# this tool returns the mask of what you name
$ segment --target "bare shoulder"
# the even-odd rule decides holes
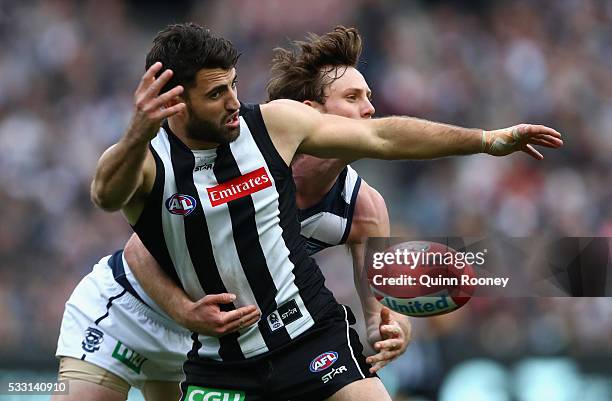
[[[278,99],[262,105],[260,107],[263,119],[269,131],[277,129],[285,130],[289,128],[296,128],[296,124],[306,125],[312,122],[313,118],[315,119],[320,116],[320,113],[311,107],[297,101],[286,99]]]
[[[309,132],[312,132],[318,118],[320,118],[320,113],[314,109],[308,106],[296,101],[285,99],[279,99],[260,106],[261,113],[268,132],[274,145],[283,159],[289,165],[298,148]]]
[[[363,180],[357,197],[351,230],[348,238],[348,242],[362,242],[365,238],[377,236],[389,236],[389,220],[388,213],[385,201],[382,195]]]

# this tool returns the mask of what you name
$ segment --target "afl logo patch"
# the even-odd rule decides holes
[[[338,353],[334,351],[328,351],[318,356],[312,360],[309,366],[309,370],[314,373],[320,372],[328,368],[336,362],[338,358]]]
[[[193,212],[196,207],[196,201],[192,196],[186,195],[176,193],[166,200],[165,205],[168,211],[173,214],[177,215],[186,216]]]

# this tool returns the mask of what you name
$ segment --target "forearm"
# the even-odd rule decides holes
[[[372,343],[376,342],[380,337],[381,311],[383,307],[381,303],[377,301],[371,291],[364,269],[355,269],[354,274],[355,285],[361,302],[366,328],[367,339]],[[405,336],[408,340],[411,336],[411,326],[407,316],[402,315],[393,311],[390,311],[394,321],[398,323]],[[358,248],[363,245],[351,246],[352,254],[360,253]],[[363,263],[357,261],[362,267]],[[354,267],[357,262],[354,259]]]
[[[185,312],[192,301],[184,291],[168,277],[153,257],[146,249],[138,237],[134,234],[127,243],[125,249],[125,257],[132,272],[144,290],[162,310],[164,310],[172,319],[185,326],[186,325]]]
[[[353,261],[353,277],[356,290],[360,300],[365,321],[368,338],[373,338],[377,337],[380,320],[380,311],[382,306],[374,297],[370,289],[363,262],[365,245],[362,243],[354,243],[350,245],[351,254]]]
[[[91,186],[91,196],[94,203],[101,208],[108,211],[115,211],[121,209],[132,197],[142,183],[143,177],[143,170],[148,151],[148,142],[133,139],[126,135],[117,144],[110,148],[103,154],[98,163],[94,179]]]
[[[380,142],[380,157],[386,159],[424,159],[456,155],[461,155],[479,153],[485,150],[483,139],[483,131],[479,129],[470,129],[408,117],[389,117],[372,120],[376,136]]]

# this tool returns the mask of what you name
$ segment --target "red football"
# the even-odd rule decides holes
[[[474,291],[474,285],[468,281],[476,276],[472,265],[481,263],[482,255],[469,252],[459,252],[443,244],[425,241],[412,241],[394,245],[381,252],[375,251],[368,267],[368,277],[372,291],[377,299],[384,305],[399,313],[410,316],[421,317],[445,314],[461,307],[468,302]]]

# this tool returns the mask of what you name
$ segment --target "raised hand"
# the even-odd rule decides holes
[[[182,102],[177,102],[171,106],[163,107],[183,93],[184,89],[180,84],[166,92],[159,94],[162,88],[166,85],[173,75],[173,71],[169,69],[164,70],[156,79],[155,77],[162,68],[162,62],[155,62],[144,74],[134,94],[134,112],[128,132],[137,140],[149,141],[156,135],[163,120],[182,111],[187,106]]]
[[[538,160],[542,160],[544,158],[542,154],[533,147],[533,145],[538,145],[550,148],[560,148],[563,144],[560,133],[553,129],[542,125],[521,124],[512,127],[491,131],[483,131],[483,152],[496,156],[504,156],[517,151],[523,151]]]

